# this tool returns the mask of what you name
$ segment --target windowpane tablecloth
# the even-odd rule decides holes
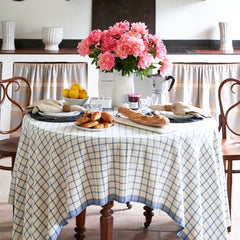
[[[34,120],[29,115],[25,115],[10,189],[9,202],[14,205],[13,239],[39,239],[56,239],[63,225],[67,225],[68,219],[76,216],[89,205],[103,205],[112,200],[124,203],[128,201],[136,201],[155,209],[162,209],[178,223],[179,227],[178,235],[183,239],[219,239],[227,239],[227,228],[230,224],[227,195],[219,137],[215,120],[209,119],[191,123],[178,123],[169,125],[177,130],[164,135],[120,124],[106,131],[94,132],[82,131],[76,128],[73,123],[52,123]]]

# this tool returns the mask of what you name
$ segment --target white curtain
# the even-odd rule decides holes
[[[32,91],[32,103],[38,100],[50,98],[59,100],[62,99],[62,90],[65,88],[69,88],[74,83],[79,83],[84,89],[88,90],[87,73],[87,63],[14,63],[14,76],[20,76],[24,77],[28,79],[30,83]]]
[[[191,103],[195,106],[199,107],[203,109],[211,114],[218,120],[219,113],[218,92],[218,87],[222,81],[228,78],[233,78],[240,79],[240,63],[220,64],[204,64],[182,63],[173,63],[172,75],[176,78],[175,84],[170,93],[170,102],[182,101]],[[230,90],[225,89],[223,95],[224,103],[228,105],[239,99],[240,95],[239,88],[236,94],[230,94]],[[239,128],[240,109],[236,109],[234,114],[233,121],[236,125],[235,127]]]

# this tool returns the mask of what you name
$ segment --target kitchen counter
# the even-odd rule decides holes
[[[58,50],[60,51],[47,51],[43,49],[39,48],[20,48],[22,49],[10,50],[0,50],[0,54],[78,54],[77,49],[78,48],[63,48]],[[219,50],[201,49],[184,49],[178,48],[180,49],[174,48],[170,48],[168,49],[167,50],[168,54],[172,55],[181,54],[185,55],[188,54],[194,54],[192,55],[200,54],[213,55],[211,54],[218,55],[240,55],[240,49],[234,49],[234,52],[232,53],[227,53]]]
[[[237,54],[240,55],[240,49],[233,49],[235,50],[231,53],[224,52],[216,49],[217,50],[201,49],[190,49],[192,50],[188,49],[167,49],[168,54],[207,54],[212,55],[210,54],[225,55],[233,55]]]
[[[78,54],[77,49],[78,48],[72,48],[60,49],[57,51],[49,51],[39,48],[21,48],[23,49],[9,50],[0,50],[0,54]]]

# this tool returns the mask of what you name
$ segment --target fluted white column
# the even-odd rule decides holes
[[[14,38],[15,36],[15,27],[16,23],[13,21],[2,21],[2,50],[15,50]]]
[[[232,38],[230,26],[230,23],[226,22],[219,22],[220,38],[220,51],[229,52],[229,53],[233,52]]]

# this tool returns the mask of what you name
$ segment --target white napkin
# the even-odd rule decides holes
[[[34,114],[38,112],[39,111],[47,113],[56,113],[63,112],[63,104],[56,100],[52,99],[45,99],[34,102],[32,105],[31,105],[27,107],[26,108],[24,111],[25,114],[31,112]],[[70,105],[70,110],[73,111],[77,111],[82,112],[86,111],[86,109],[80,106],[76,105]]]
[[[116,116],[116,121],[117,123],[126,125],[142,129],[154,132],[161,134],[167,133],[175,131],[179,130],[178,129],[175,125],[171,124],[166,126],[160,127],[149,126],[141,124],[134,122],[127,118],[123,117]]]
[[[148,107],[154,110],[161,111],[168,111],[170,110],[166,110],[165,106],[171,106],[171,110],[174,114],[179,115],[186,116],[184,115],[189,115],[189,114],[193,115],[198,118],[207,118],[211,117],[211,115],[207,113],[203,110],[197,107],[193,106],[190,104],[185,103],[181,102],[176,102],[169,105],[152,105]]]

